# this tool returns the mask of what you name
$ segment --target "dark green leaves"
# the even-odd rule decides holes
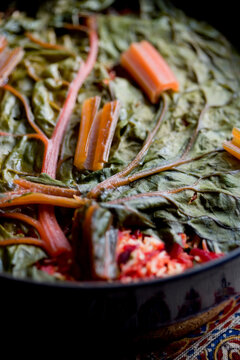
[[[45,252],[41,249],[35,246],[24,245],[14,245],[3,248],[0,247],[0,253],[1,257],[0,264],[1,271],[11,273],[15,276],[20,277],[31,277],[32,270],[32,266],[38,261],[46,257]],[[24,233],[28,231],[28,227],[23,224],[13,222],[9,221],[5,218],[1,218],[0,231],[0,242],[5,239],[16,237],[21,237]],[[20,234],[17,233],[21,230]]]
[[[91,279],[106,280],[115,279],[117,276],[116,251],[116,247],[118,236],[118,230],[113,228],[113,217],[110,211],[96,205],[89,206],[90,207],[76,211],[73,224],[73,243],[75,247],[75,251],[79,265],[81,278],[86,279]]]
[[[44,85],[40,82],[37,82],[34,88],[33,97],[32,99],[34,108],[34,113],[37,124],[41,126],[45,133],[49,136],[51,135],[55,125],[55,116],[54,112],[49,103],[49,96],[47,90]]]

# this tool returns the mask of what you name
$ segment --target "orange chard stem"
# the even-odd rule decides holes
[[[41,135],[42,139],[44,139],[44,143],[47,147],[48,143],[48,139],[41,129],[37,126],[34,120],[34,116],[29,105],[28,100],[28,99],[17,90],[10,85],[8,84],[7,84],[3,86],[4,89],[10,92],[19,99],[22,103],[24,107],[26,113],[27,119],[32,128],[36,131],[37,134]]]
[[[223,143],[223,148],[229,153],[235,157],[240,160],[240,148],[232,143],[231,141],[226,141],[224,142]]]
[[[61,107],[58,105],[53,101],[49,101],[50,106],[55,110],[59,112],[61,111]]]
[[[48,49],[63,50],[69,52],[70,50],[65,47],[65,46],[57,44],[53,44],[45,42],[39,39],[30,33],[28,32],[26,32],[25,35],[28,39],[42,47]]]
[[[0,53],[4,50],[8,43],[6,37],[2,35],[0,35]]]
[[[95,64],[97,56],[98,50],[98,37],[96,32],[94,28],[91,23],[91,27],[89,32],[90,44],[90,50],[86,62],[82,64],[75,78],[70,85],[67,97],[61,111],[59,115],[58,121],[52,136],[49,142],[48,150],[45,155],[42,168],[42,172],[47,173],[49,176],[54,177],[56,176],[57,161],[62,140],[67,127],[70,120],[70,117],[74,108],[79,90],[82,85],[92,70]]]
[[[41,78],[37,75],[36,74],[33,67],[30,62],[30,61],[26,59],[24,62],[24,64],[26,68],[27,72],[30,78],[31,77],[35,82],[36,80],[36,82],[41,80]]]
[[[65,80],[61,80],[63,86],[69,87],[68,86],[71,84],[69,82]]]
[[[40,192],[45,194],[57,196],[61,196],[71,198],[75,195],[77,196],[81,194],[78,190],[66,188],[62,188],[57,186],[46,185],[38,183],[34,183],[30,181],[23,179],[16,179],[15,178],[14,183],[21,187],[25,189],[31,190],[33,192]]]
[[[240,148],[240,129],[235,127],[236,128],[233,128],[232,132],[233,138],[232,140],[232,144]]]
[[[55,214],[54,206],[42,205],[39,208],[39,221],[43,229],[45,236],[44,241],[45,239],[45,245],[47,248],[50,255],[54,257],[61,255],[63,253],[67,253],[71,255],[72,250],[70,245],[66,237],[58,223]]]
[[[0,132],[0,136],[13,137],[17,138],[18,137],[27,137],[31,139],[31,138],[36,139],[42,141],[42,142],[46,147],[47,143],[46,140],[42,135],[33,133],[34,134],[13,134],[4,132]]]
[[[0,205],[3,200],[5,201],[9,201],[8,200],[10,201],[15,197],[23,195],[29,193],[29,190],[27,189],[19,189],[14,191],[8,192],[3,193],[5,194],[1,194],[5,196],[1,196],[0,199]]]
[[[7,81],[9,76],[15,68],[21,61],[24,55],[24,50],[20,47],[18,47],[12,50],[8,49],[4,49],[4,50],[0,52],[0,86],[3,86]]]
[[[139,43],[132,43],[128,49],[121,56],[120,62],[123,67],[128,71],[133,78],[140,86],[146,94],[152,103],[156,103],[158,100],[161,93],[166,90],[170,89],[174,91],[179,91],[179,84],[175,76],[170,68],[166,62],[163,58],[158,52],[148,41],[143,41]]]
[[[100,114],[98,135],[97,135],[95,152],[91,170],[95,171],[103,168],[104,163],[107,163],[109,156],[111,146],[116,127],[119,115],[120,105],[119,101],[116,100],[109,103],[105,104]]]
[[[42,193],[31,193],[27,190],[22,190],[22,195],[19,190],[19,194],[13,193],[0,198],[0,207],[3,208],[15,206],[26,205],[38,204],[56,206],[70,208],[76,208],[80,207],[88,201],[74,195],[74,198],[66,198],[68,197],[50,195]]]
[[[20,238],[15,238],[5,239],[0,241],[0,247],[4,247],[6,246],[23,244],[32,245],[36,246],[41,247],[47,251],[45,244],[42,240],[39,240],[35,238],[31,237],[18,237]]]
[[[176,194],[180,192],[188,190],[195,191],[197,189],[192,186],[185,186],[183,187],[177,188],[169,190],[158,191],[154,192],[142,193],[126,197],[120,198],[106,202],[109,204],[119,204],[124,203],[135,200],[141,198],[157,197],[161,197],[165,195],[172,194]]]
[[[90,50],[86,61],[81,66],[75,78],[70,85],[67,96],[59,116],[57,124],[45,152],[43,161],[42,172],[47,174],[55,179],[59,153],[62,141],[77,99],[78,91],[94,67],[97,58],[98,50],[98,38],[96,30],[95,18],[88,18],[87,23],[89,31]],[[39,210],[39,220],[46,234],[48,250],[52,256],[58,256],[64,253],[71,254],[71,247],[67,239],[57,221],[56,218],[53,206],[40,205]],[[74,199],[67,199],[69,201],[73,203]]]
[[[234,137],[235,137],[239,139],[240,139],[240,129],[235,127],[234,127],[232,131],[233,138]]]
[[[118,100],[105,104],[102,110],[98,112],[98,110],[100,103],[100,97],[94,97],[86,100],[83,105],[81,122],[78,141],[75,154],[74,164],[79,170],[84,169],[92,170],[94,171],[102,169],[104,165],[108,160],[111,145],[119,116],[120,104]]]
[[[30,225],[36,229],[43,240],[44,236],[44,232],[41,225],[39,221],[31,217],[21,213],[14,213],[7,212],[3,213],[0,213],[0,218],[4,218],[15,219],[22,221]]]
[[[64,25],[63,23],[63,27],[69,30],[73,30],[86,32],[88,33],[89,31],[88,27],[83,25],[78,25],[80,24],[76,25],[76,24],[65,23]]]
[[[209,251],[209,248],[208,248],[206,240],[204,240],[206,239],[202,240],[202,247],[204,251]]]
[[[81,117],[81,122],[80,124],[78,140],[75,152],[74,160],[74,164],[76,168],[80,170],[85,168],[84,164],[88,156],[89,147],[91,146],[90,137],[90,131],[93,124],[95,122],[101,99],[98,95],[97,97],[90,98],[84,101],[82,108]]]

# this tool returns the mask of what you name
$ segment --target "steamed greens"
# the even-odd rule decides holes
[[[76,76],[83,61],[87,59],[89,48],[88,38],[85,32],[69,30],[65,27],[66,23],[76,23],[79,13],[96,14],[99,49],[97,60],[94,67],[78,92],[76,102],[59,153],[56,179],[41,172],[44,153],[43,142],[23,135],[34,132],[28,123],[23,105],[19,99],[10,92],[0,88],[0,196],[17,188],[14,179],[22,177],[34,183],[78,190],[89,203],[76,210],[61,208],[56,208],[56,217],[72,247],[81,231],[89,204],[97,207],[100,216],[94,216],[93,237],[100,269],[102,265],[99,253],[103,257],[101,245],[106,239],[105,233],[109,231],[113,252],[116,229],[140,229],[143,233],[159,237],[165,242],[167,248],[176,242],[180,244],[182,233],[193,239],[195,235],[205,240],[210,251],[226,253],[240,245],[240,162],[222,149],[223,141],[231,138],[232,127],[240,127],[240,86],[239,79],[240,57],[232,46],[219,32],[208,25],[187,17],[180,11],[160,0],[140,1],[140,14],[118,15],[114,9],[114,0],[92,0],[78,1],[56,0],[40,8],[36,18],[30,18],[25,13],[16,11],[0,19],[0,34],[6,37],[10,47],[20,46],[25,50],[24,58],[11,75],[8,83],[26,97],[33,114],[35,123],[48,138],[52,136],[68,92],[68,86]],[[100,171],[77,170],[73,164],[83,101],[93,96],[101,96],[102,105],[114,100],[119,100],[121,108],[108,163]],[[179,93],[167,92],[157,105],[152,105],[140,89],[124,72],[119,65],[121,53],[127,50],[131,43],[148,40],[165,58],[180,83]],[[56,272],[46,274],[46,267],[38,266],[48,258],[48,253],[38,246],[20,244],[0,248],[0,265],[1,271],[39,280],[60,280],[58,264],[54,264]],[[30,225],[1,216],[5,209],[0,209],[0,240],[16,237],[39,236]],[[164,102],[167,108],[154,140],[136,167],[122,178],[115,177],[112,184],[110,178],[122,170],[137,156],[149,134],[153,131],[163,107]],[[45,48],[27,38],[25,32],[30,32],[43,42],[60,45],[68,49]],[[23,212],[37,220],[38,210],[36,205],[28,205]],[[2,133],[15,134],[20,136],[3,136]],[[116,264],[112,264],[115,276],[116,274]],[[84,256],[79,259],[84,262]]]

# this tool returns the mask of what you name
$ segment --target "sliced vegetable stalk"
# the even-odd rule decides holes
[[[240,148],[232,143],[231,141],[225,141],[223,144],[223,148],[228,152],[240,160]]]
[[[75,155],[74,164],[79,170],[84,169],[95,171],[103,168],[104,164],[108,162],[109,154],[119,115],[120,107],[119,101],[115,100],[104,105],[103,109],[97,112],[100,102],[100,97],[94,97],[86,100],[83,105],[81,123],[78,141]]]
[[[225,141],[223,144],[223,148],[228,152],[237,158],[240,159],[240,129],[236,128],[233,128],[232,133],[233,137],[232,141]]]
[[[233,128],[232,133],[233,136],[232,143],[240,148],[240,129],[236,128]]]
[[[80,268],[81,278],[87,280],[91,279],[100,280],[109,280],[117,278],[118,272],[116,258],[116,249],[118,237],[118,230],[114,229],[112,225],[113,218],[111,213],[107,210],[102,208],[97,205],[92,205],[87,208],[76,210],[73,223],[73,230],[72,237],[76,255]]]
[[[158,100],[161,93],[166,90],[170,89],[174,91],[179,91],[179,84],[174,74],[166,62],[163,58],[158,52],[148,41],[143,41],[139,43],[132,43],[128,50],[123,53],[120,60],[121,64],[130,74],[134,79],[142,88],[152,103],[156,103]]]
[[[104,164],[108,162],[109,154],[115,131],[119,115],[120,108],[120,104],[118,100],[105,104],[100,114],[99,125],[97,140],[93,163],[92,166],[92,170],[96,171],[102,169]]]
[[[88,155],[88,151],[90,146],[90,131],[92,126],[95,121],[98,111],[100,104],[101,99],[98,95],[97,97],[90,98],[84,101],[82,108],[81,119],[78,140],[75,153],[74,161],[74,165],[80,170],[85,168],[84,165]]]
[[[20,47],[14,48],[16,49],[11,50],[7,48],[0,52],[0,86],[3,86],[7,81],[8,77],[12,72],[14,69],[22,59],[24,55],[24,50]]]

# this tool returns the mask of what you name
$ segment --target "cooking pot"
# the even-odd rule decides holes
[[[240,249],[236,249],[222,258],[189,270],[182,274],[168,278],[124,284],[118,282],[108,283],[101,282],[57,283],[47,283],[15,278],[6,274],[0,274],[0,304],[5,306],[2,316],[15,324],[27,321],[31,329],[44,324],[54,332],[70,333],[76,325],[77,335],[81,332],[93,339],[119,339],[123,337],[138,339],[150,339],[154,338],[171,339],[182,335],[206,322],[223,308],[227,301],[240,291],[240,279],[238,271],[240,267]],[[234,1],[228,1],[228,7],[224,4],[219,4],[213,9],[209,9],[207,1],[193,2],[182,1],[176,5],[186,10],[187,14],[207,21],[222,31],[233,43],[237,45],[236,21],[237,14]],[[33,12],[36,3],[32,4],[31,10],[25,1],[19,1],[19,6]],[[134,1],[129,5],[134,7]],[[232,19],[227,24],[226,19]],[[124,6],[123,2],[117,2]]]

